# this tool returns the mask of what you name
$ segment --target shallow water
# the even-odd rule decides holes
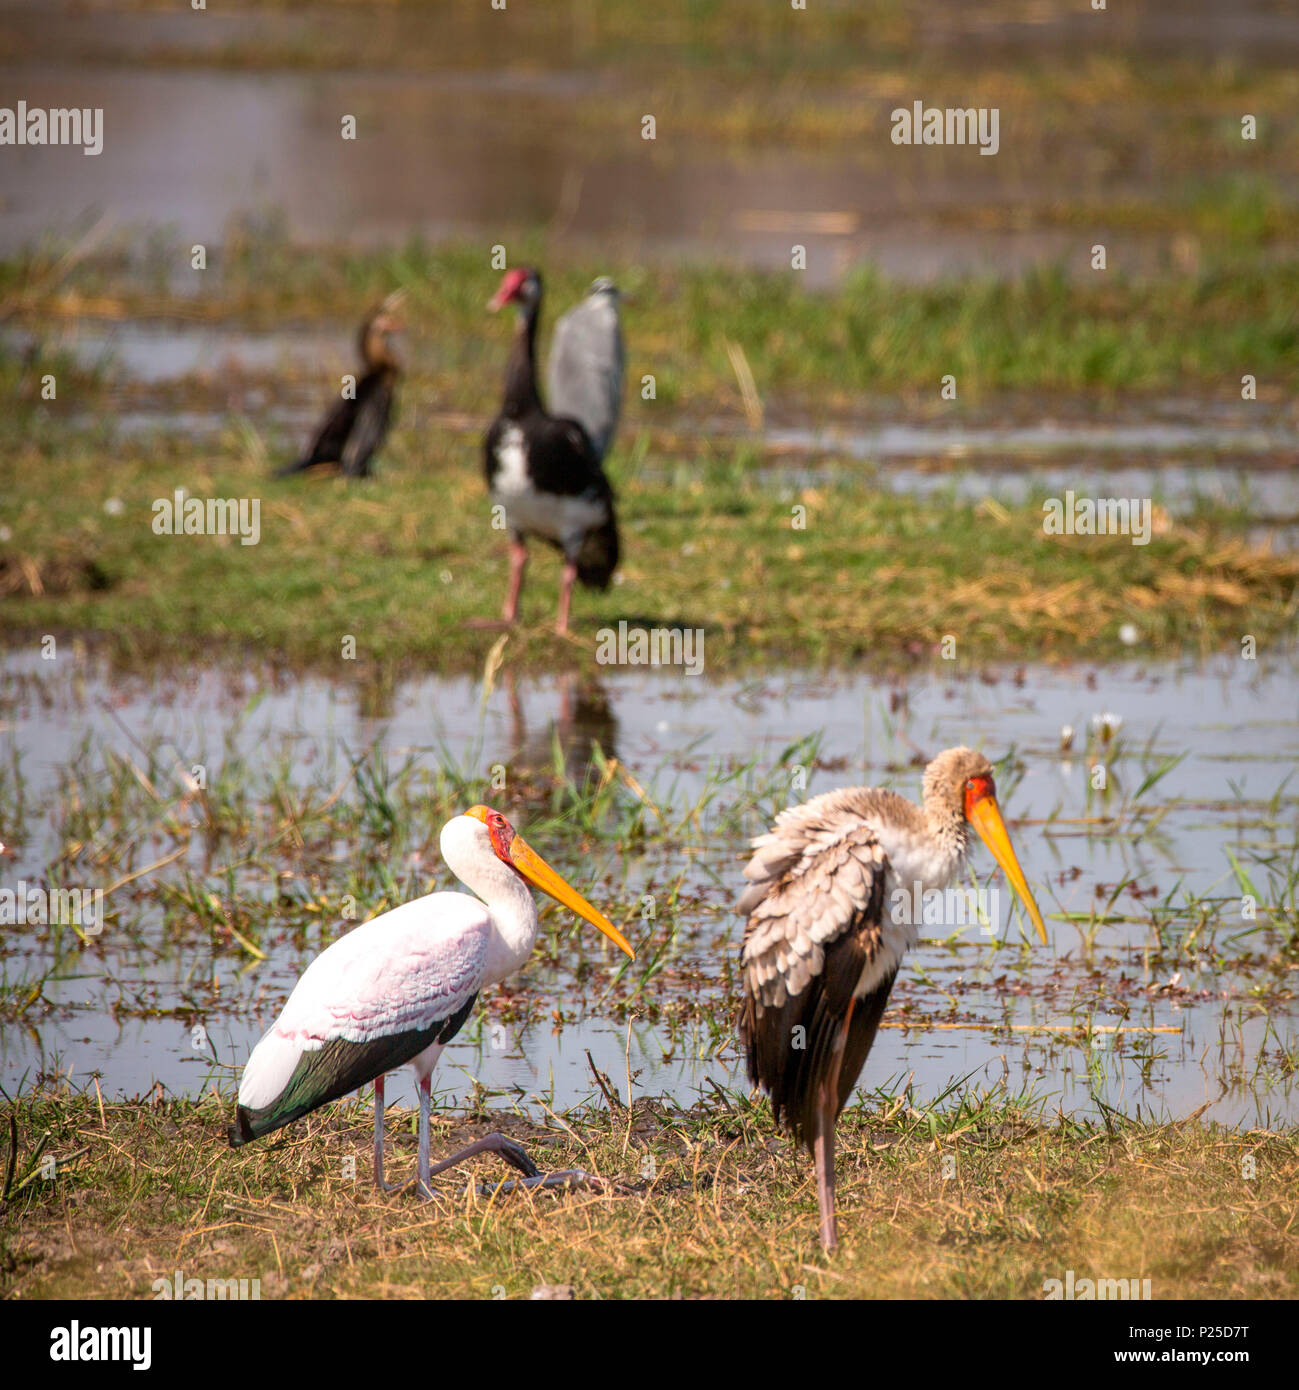
[[[870,260],[891,277],[920,281],[969,273],[1005,276],[1057,260],[1087,274],[1079,236],[1064,227],[974,224],[968,214],[972,203],[1048,211],[1087,192],[1100,206],[1176,188],[1184,172],[1095,151],[1148,136],[1149,110],[1085,113],[1077,128],[1049,129],[1008,118],[998,159],[966,158],[968,151],[901,151],[889,141],[890,83],[859,80],[842,52],[812,52],[810,69],[850,78],[832,100],[870,103],[879,116],[877,133],[809,144],[770,139],[759,149],[677,126],[665,111],[660,139],[643,142],[622,98],[639,91],[649,112],[663,101],[661,67],[688,61],[719,108],[736,101],[726,62],[701,63],[688,34],[668,17],[662,40],[629,59],[592,5],[547,23],[528,15],[526,44],[511,48],[487,7],[266,7],[201,13],[7,0],[11,30],[0,82],[35,107],[78,106],[104,110],[105,149],[93,159],[68,149],[10,151],[0,215],[0,255],[94,215],[185,245],[222,246],[233,218],[272,218],[298,242],[400,243],[413,235],[495,238],[527,225],[599,252],[613,245],[646,261],[696,255],[765,267],[788,266],[793,242],[806,246],[808,283],[829,285],[855,264]],[[1294,18],[1259,0],[1223,19],[1209,0],[1172,18],[1151,0],[1095,21],[1090,14],[998,14],[955,3],[927,10],[907,46],[957,71],[1020,53],[1026,62],[1070,62],[1080,41],[1095,55],[1149,50],[1217,60],[1247,52],[1252,62],[1284,63],[1296,45]],[[1139,275],[1164,263],[1172,252],[1169,238],[1101,227],[1116,263]],[[800,87],[800,105],[825,103],[814,76]],[[358,141],[340,139],[340,113],[357,117]],[[774,79],[786,78],[786,60],[766,54]],[[870,34],[863,34],[864,68],[874,68]]]
[[[237,374],[265,374],[274,370],[310,373],[324,380],[335,367],[340,371],[354,368],[355,332],[344,329],[334,331],[296,326],[291,330],[258,332],[222,325],[176,325],[133,321],[104,322],[91,319],[51,324],[42,331],[41,347],[44,352],[67,352],[85,369],[104,373],[109,379],[151,385],[231,371]],[[0,343],[21,355],[35,342],[33,333],[22,331],[0,332]]]
[[[820,756],[835,766],[812,773],[807,794],[858,781],[887,781],[914,796],[919,784],[913,755],[979,737],[995,756],[1013,747],[1023,774],[1001,788],[1022,862],[1045,913],[1089,913],[1126,875],[1137,887],[1115,909],[1139,920],[1101,925],[1086,950],[1085,925],[1050,919],[1051,951],[997,949],[972,926],[953,945],[927,939],[903,967],[888,1022],[909,1006],[921,1026],[882,1029],[863,1079],[867,1089],[913,1076],[918,1102],[936,1099],[955,1080],[1032,1087],[1069,1113],[1097,1113],[1096,1100],[1131,1113],[1178,1117],[1207,1104],[1209,1116],[1231,1123],[1274,1123],[1299,1116],[1292,1070],[1299,1012],[1266,963],[1276,938],[1226,934],[1175,979],[1151,974],[1143,904],[1186,891],[1206,900],[1239,896],[1225,850],[1294,853],[1299,722],[1293,661],[1136,662],[1120,667],[1034,668],[882,680],[863,672],[813,679],[772,673],[744,683],[621,668],[590,688],[565,675],[507,682],[485,701],[470,679],[410,678],[379,699],[360,685],[234,669],[167,676],[112,676],[94,659],[66,652],[55,664],[12,653],[0,664],[0,766],[20,761],[27,807],[13,857],[0,860],[0,886],[39,878],[58,848],[52,812],[81,746],[138,758],[140,744],[166,739],[179,761],[207,760],[211,773],[239,750],[269,763],[287,750],[304,781],[376,742],[396,762],[436,765],[447,753],[479,775],[498,760],[515,769],[545,766],[557,734],[573,768],[590,759],[593,742],[620,760],[663,807],[691,805],[716,770],[753,758],[770,770],[790,743],[820,730]],[[190,1044],[214,971],[222,994],[207,1026],[221,1062],[240,1063],[319,942],[265,942],[270,959],[248,967],[204,939],[154,953],[111,929],[45,992],[54,1008],[0,1027],[0,1079],[9,1090],[44,1064],[83,1083],[96,1071],[106,1095],[134,1095],[157,1081],[181,1093],[203,1090],[211,1066]],[[456,1040],[435,1079],[448,1105],[471,1093],[473,1077],[523,1104],[569,1104],[593,1090],[585,1050],[623,1089],[630,1066],[636,1094],[669,1092],[685,1100],[708,1078],[740,1086],[742,1071],[729,1040],[731,1001],[717,993],[685,1026],[619,1025],[566,996],[563,1028],[538,1023]],[[763,828],[755,818],[738,833],[705,816],[696,847],[683,864],[601,848],[573,874],[622,884],[627,893],[684,870],[685,901],[661,989],[672,999],[674,970],[690,990],[738,940],[739,925],[724,913],[738,888],[743,836]],[[1061,724],[1075,726],[1080,748],[1090,719],[1109,710],[1123,717],[1108,804],[1089,792],[1087,758],[1059,752]],[[1086,821],[1125,800],[1164,754],[1191,753],[1141,800],[1159,822],[1139,839]],[[1096,1022],[1183,1031],[1125,1035],[1117,1051],[1089,1048],[1075,1036],[981,1030],[978,1023],[1067,1027],[1094,1015]],[[7,928],[3,966],[11,982],[49,957],[49,932]],[[641,929],[642,966],[670,924],[667,915]],[[1019,940],[1007,890],[1001,894],[1000,937]],[[982,850],[973,857],[982,884],[998,882]],[[594,984],[612,968],[596,947]],[[543,989],[553,977],[537,963],[528,968]],[[146,1000],[153,1017],[136,1017],[129,1001]]]

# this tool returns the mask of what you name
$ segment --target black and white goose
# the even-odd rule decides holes
[[[508,624],[516,620],[527,556],[526,539],[534,536],[560,549],[564,558],[556,631],[567,633],[573,583],[576,579],[589,588],[607,589],[620,555],[613,493],[585,427],[575,419],[550,414],[541,403],[536,382],[535,337],[542,292],[541,278],[533,268],[508,270],[488,307],[494,311],[513,303],[519,311],[516,332],[507,367],[503,405],[485,439],[485,471],[493,506],[501,506],[510,540],[511,577],[503,617]]]

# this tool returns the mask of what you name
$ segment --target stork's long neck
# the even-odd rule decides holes
[[[496,856],[482,822],[467,816],[458,816],[447,822],[440,836],[442,858],[459,880],[486,905],[491,918],[492,932],[483,979],[484,984],[497,983],[511,975],[529,956],[536,940],[538,921],[536,905],[530,888],[514,869]]]
[[[514,339],[507,365],[503,414],[512,417],[519,417],[541,407],[536,385],[535,364],[535,339],[540,300],[539,296],[532,304],[522,308],[518,313]]]
[[[500,879],[487,892],[478,887],[491,915],[494,931],[494,938],[489,949],[484,983],[497,983],[513,974],[531,955],[536,939],[538,927],[537,907],[532,891],[513,871],[502,865]]]
[[[968,826],[962,810],[952,805],[946,796],[930,793],[924,797],[924,817],[928,836],[935,852],[935,863],[944,866],[943,883],[934,886],[943,886],[953,878],[962,867],[968,848]]]

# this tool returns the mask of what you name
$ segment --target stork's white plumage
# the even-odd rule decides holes
[[[383,1080],[385,1073],[409,1062],[419,1081],[419,1183],[427,1193],[429,1177],[478,1152],[497,1151],[530,1181],[545,1181],[519,1145],[496,1134],[429,1168],[430,1078],[440,1053],[464,1023],[481,989],[509,977],[530,956],[539,926],[532,884],[592,923],[629,955],[635,955],[622,934],[538,856],[499,813],[479,805],[445,825],[439,839],[443,858],[455,875],[479,897],[445,891],[414,900],[359,926],[317,956],[300,979],[276,1021],[255,1047],[241,1078],[236,1119],[228,1134],[235,1147],[272,1131],[373,1080],[375,1088],[374,1178],[383,1186]],[[551,1177],[568,1181],[585,1176],[567,1173]]]

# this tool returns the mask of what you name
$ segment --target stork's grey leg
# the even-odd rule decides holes
[[[374,1136],[373,1153],[374,1175],[376,1186],[382,1189],[385,1187],[383,1173],[384,1147],[384,1079],[382,1075],[374,1080]]]
[[[498,1153],[508,1163],[529,1178],[540,1177],[540,1172],[520,1144],[494,1132],[474,1142],[447,1158],[428,1168],[426,1153],[422,1173],[427,1195],[433,1195],[427,1185],[429,1179],[479,1154],[490,1152]]]
[[[426,1076],[419,1081],[418,1153],[417,1168],[419,1188],[422,1195],[431,1195],[429,1164],[430,1160],[430,1139],[429,1135],[431,1092],[431,1076]]]
[[[399,1191],[408,1184],[389,1184],[384,1179],[384,1162],[385,1078],[381,1075],[374,1081],[374,1177],[376,1185],[380,1190],[387,1192]]]
[[[494,1184],[476,1184],[476,1190],[481,1196],[504,1195],[520,1189],[544,1189],[588,1187],[599,1190],[609,1185],[597,1176],[576,1169],[560,1170],[549,1174],[540,1172],[521,1145],[494,1132],[432,1167],[429,1175],[435,1175],[481,1153],[496,1152],[524,1176]]]

